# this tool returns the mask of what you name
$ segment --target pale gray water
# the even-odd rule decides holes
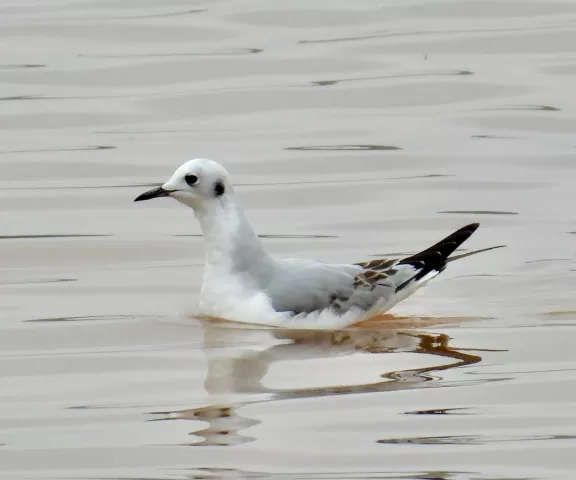
[[[0,479],[360,478],[470,480],[573,479],[576,466],[575,247],[576,1],[332,1],[328,2],[200,1],[2,1],[0,12]],[[230,169],[250,216],[271,252],[340,262],[418,251],[466,222],[481,221],[482,227],[465,246],[472,249],[504,243],[509,247],[458,262],[426,288],[394,310],[400,317],[353,331],[304,334],[208,324],[192,318],[201,280],[202,240],[191,212],[166,199],[134,205],[132,199],[151,185],[165,180],[181,162],[197,155],[216,159]]]

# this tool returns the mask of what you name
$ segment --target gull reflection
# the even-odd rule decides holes
[[[241,432],[261,422],[238,413],[243,407],[259,403],[298,398],[314,398],[331,395],[380,392],[439,386],[437,372],[480,362],[482,358],[463,349],[450,346],[450,336],[445,334],[407,329],[406,319],[385,322],[386,328],[372,322],[364,326],[339,330],[306,330],[267,328],[235,324],[209,319],[202,319],[204,338],[204,352],[207,362],[207,372],[205,380],[206,403],[203,407],[167,412],[153,412],[162,416],[159,420],[192,420],[204,422],[208,425],[189,434],[195,438],[186,445],[201,446],[211,445],[230,446],[249,442],[255,439]],[[265,379],[273,365],[296,360],[313,360],[362,354],[385,355],[399,352],[429,355],[443,359],[431,366],[382,372],[373,382],[298,388],[282,388],[265,386]],[[404,329],[394,328],[397,324],[404,325]],[[307,369],[301,375],[306,377]],[[418,323],[425,326],[429,322]]]

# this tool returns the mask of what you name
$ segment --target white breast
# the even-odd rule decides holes
[[[207,266],[204,276],[199,305],[200,313],[236,321],[252,323],[270,323],[277,324],[280,319],[281,314],[275,311],[268,296],[258,288],[246,273],[221,272],[216,268]]]

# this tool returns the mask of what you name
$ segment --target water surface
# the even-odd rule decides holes
[[[226,479],[239,478],[459,480],[573,480],[575,468],[576,399],[574,215],[575,147],[576,4],[571,1],[351,1],[270,3],[259,1],[3,1],[0,58],[0,479]],[[416,252],[468,222],[482,222],[466,249],[507,243],[509,247],[457,262],[430,285],[395,309],[396,316],[348,331],[298,332],[211,323],[194,317],[203,264],[202,237],[191,213],[168,199],[133,205],[134,196],[167,178],[178,164],[197,155],[217,159],[228,167],[257,231],[274,254],[343,262]]]

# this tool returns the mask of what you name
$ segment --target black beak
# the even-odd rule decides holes
[[[134,201],[136,202],[155,198],[168,196],[172,192],[167,190],[166,190],[161,187],[156,187],[158,188],[155,188],[145,192],[137,197]]]

